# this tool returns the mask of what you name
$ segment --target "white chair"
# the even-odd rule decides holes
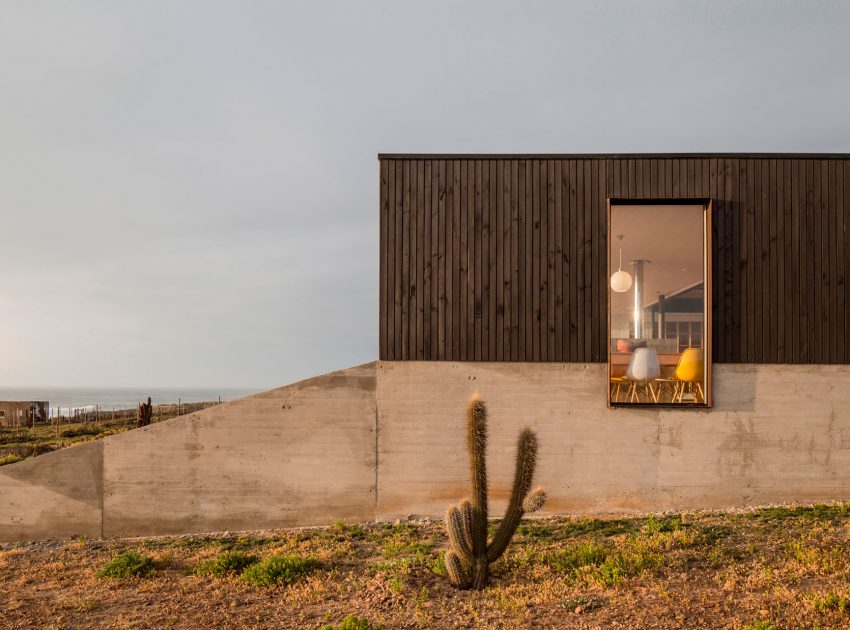
[[[658,397],[652,382],[661,375],[659,359],[655,348],[638,348],[633,353],[626,372],[626,378],[630,383],[626,398],[630,402],[641,402],[637,388],[642,387],[649,400],[658,403]]]

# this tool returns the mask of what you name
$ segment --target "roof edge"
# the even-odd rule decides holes
[[[772,159],[850,159],[850,153],[772,153],[768,152],[756,153],[737,152],[725,153],[706,153],[563,153],[530,153],[526,154],[514,153],[495,154],[491,153],[377,153],[378,160],[392,159],[397,160],[430,159],[473,159],[478,160],[489,159],[648,159],[717,158],[749,158]]]

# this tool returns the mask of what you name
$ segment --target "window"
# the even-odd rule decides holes
[[[711,332],[710,311],[711,287],[710,266],[711,200],[657,200],[609,199],[609,242],[608,401],[610,406],[689,406],[706,407],[711,405]]]

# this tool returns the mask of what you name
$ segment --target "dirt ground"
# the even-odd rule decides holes
[[[75,539],[0,545],[0,628],[320,628],[354,614],[375,628],[705,628],[850,628],[850,547],[848,543],[849,503],[804,507],[769,507],[740,512],[667,515],[625,519],[549,518],[525,521],[505,556],[495,565],[492,585],[482,592],[457,591],[448,584],[441,555],[448,543],[440,522],[422,521],[359,525],[340,522],[331,527],[207,535],[110,540]],[[254,586],[236,573],[222,577],[197,574],[198,566],[228,550],[263,558],[294,555],[319,561],[316,569],[286,586]],[[152,557],[156,568],[149,576],[118,579],[95,575],[107,562],[128,550]]]

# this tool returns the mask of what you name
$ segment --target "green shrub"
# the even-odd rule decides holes
[[[644,546],[635,544],[632,548],[620,549],[606,557],[605,561],[600,564],[593,574],[596,581],[605,586],[614,586],[621,583],[623,579],[639,575],[644,572],[654,568],[660,564],[661,557]]]
[[[258,562],[259,558],[257,556],[245,554],[237,551],[226,551],[213,558],[208,559],[202,562],[194,571],[196,575],[207,575],[218,578],[241,573],[248,567]]]
[[[850,599],[831,592],[823,598],[817,597],[814,602],[816,609],[820,611],[829,610],[839,610],[842,612],[846,612],[850,611]]]
[[[568,546],[562,550],[552,555],[547,559],[550,566],[561,571],[572,571],[581,567],[591,565],[600,565],[605,561],[607,554],[607,550],[605,546],[595,541],[588,541]]]
[[[99,577],[106,577],[118,579],[124,579],[132,577],[141,577],[146,576],[153,572],[155,568],[155,564],[154,559],[129,550],[113,559],[101,568],[96,574]]]
[[[13,454],[7,454],[7,455],[0,457],[0,466],[16,463],[25,459],[19,455]]]
[[[336,625],[327,625],[322,627],[321,630],[384,630],[386,626],[380,625],[374,625],[365,618],[361,618],[352,614],[345,617],[342,622]]]
[[[290,584],[318,567],[318,562],[314,559],[291,555],[287,556],[272,556],[260,562],[248,566],[242,573],[242,579],[256,586],[268,586]]]
[[[742,627],[742,630],[777,630],[777,628],[771,621],[767,620],[758,620],[750,624]]]
[[[60,432],[60,437],[69,438],[84,436],[98,435],[107,429],[101,427],[87,424],[85,424],[78,427],[66,429]]]

